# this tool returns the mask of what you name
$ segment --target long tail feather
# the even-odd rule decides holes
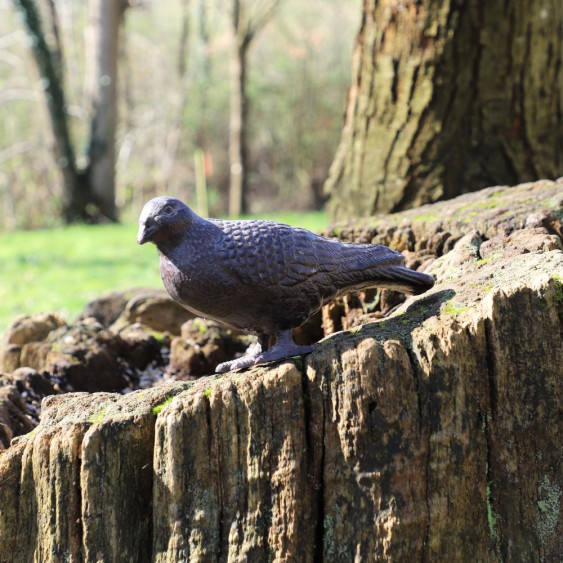
[[[400,265],[393,265],[384,268],[378,267],[376,273],[376,283],[375,287],[384,287],[412,295],[417,295],[425,292],[432,288],[435,282],[433,277],[427,274],[413,270]]]

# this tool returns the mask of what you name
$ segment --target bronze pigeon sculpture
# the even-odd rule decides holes
[[[411,294],[420,294],[431,288],[435,282],[431,276],[404,267],[404,256],[382,245],[347,243],[325,238],[307,230],[272,221],[258,220],[222,220],[201,218],[178,199],[164,196],[151,199],[144,207],[139,219],[138,243],[154,242],[160,255],[160,272],[165,288],[173,299],[197,315],[217,321],[235,329],[258,336],[258,342],[249,348],[244,356],[219,365],[215,370],[219,373],[312,352],[312,346],[298,346],[293,340],[291,329],[299,326],[329,301],[351,291],[377,287],[389,288]],[[270,337],[276,337],[275,345],[269,347]]]

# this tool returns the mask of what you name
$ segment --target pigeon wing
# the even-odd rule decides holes
[[[333,270],[338,266],[332,263],[327,263],[315,253],[315,240],[322,238],[306,230],[271,221],[214,221],[221,229],[225,236],[217,245],[216,252],[224,266],[245,285],[267,285],[289,287],[303,283],[323,272]]]
[[[315,242],[315,251],[323,263],[331,263],[338,266],[329,272],[320,272],[316,280],[316,285],[321,288],[324,301],[351,291],[376,287],[393,289],[409,294],[420,294],[434,286],[434,279],[430,275],[404,267],[405,259],[403,255],[385,246],[376,244],[366,244],[344,243],[319,237]]]
[[[404,268],[404,256],[382,245],[345,243],[316,235],[307,230],[269,221],[215,221],[224,234],[216,247],[216,254],[225,272],[233,280],[253,289],[257,300],[271,308],[275,300],[284,308],[301,309],[305,317],[329,300],[350,291],[372,287],[387,287],[408,293],[419,293],[434,285],[431,276]],[[287,314],[297,318],[297,313]]]

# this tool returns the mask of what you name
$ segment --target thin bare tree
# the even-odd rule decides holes
[[[247,158],[248,154],[247,141],[247,134],[249,102],[247,92],[247,79],[248,53],[251,43],[273,15],[282,0],[231,0],[230,24],[232,36],[230,55],[230,75],[231,85],[229,151],[230,169],[229,200],[229,215],[236,218],[247,211],[247,199],[248,173]]]
[[[63,191],[62,214],[66,222],[98,220],[102,219],[117,220],[117,212],[115,202],[115,137],[117,118],[117,64],[119,37],[125,10],[129,3],[125,0],[91,0],[90,44],[87,50],[92,55],[88,63],[88,92],[90,119],[90,137],[86,152],[86,165],[80,168],[77,163],[77,150],[72,138],[67,109],[67,98],[65,92],[64,55],[60,37],[56,3],[52,0],[47,0],[47,10],[42,11],[37,0],[13,0],[16,7],[21,11],[30,41],[33,56],[41,77],[53,134],[56,162],[63,177]],[[43,13],[49,14],[48,28],[46,30]],[[54,38],[48,42],[47,37]]]
[[[117,212],[115,204],[115,140],[117,124],[117,90],[119,41],[125,10],[129,4],[126,0],[90,0],[90,16],[89,33],[91,48],[86,50],[92,55],[87,62],[88,98],[91,117],[91,128],[88,152],[89,161],[88,170],[88,183],[93,202],[95,202],[102,214],[113,220],[117,218]]]

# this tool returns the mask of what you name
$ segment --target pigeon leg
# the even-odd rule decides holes
[[[313,351],[313,346],[306,346],[298,345],[294,342],[291,329],[287,330],[281,331],[277,334],[277,340],[274,346],[258,355],[255,359],[255,364],[264,363],[282,360],[291,357],[306,354]]]
[[[263,335],[259,335],[257,342],[248,347],[244,355],[237,359],[219,364],[215,369],[216,373],[224,373],[233,370],[245,368],[255,364],[257,358],[263,351],[267,349],[269,338],[269,336]]]
[[[269,335],[259,335],[257,341],[248,347],[245,352],[244,356],[256,356],[263,352],[263,351],[267,350],[269,343]]]

